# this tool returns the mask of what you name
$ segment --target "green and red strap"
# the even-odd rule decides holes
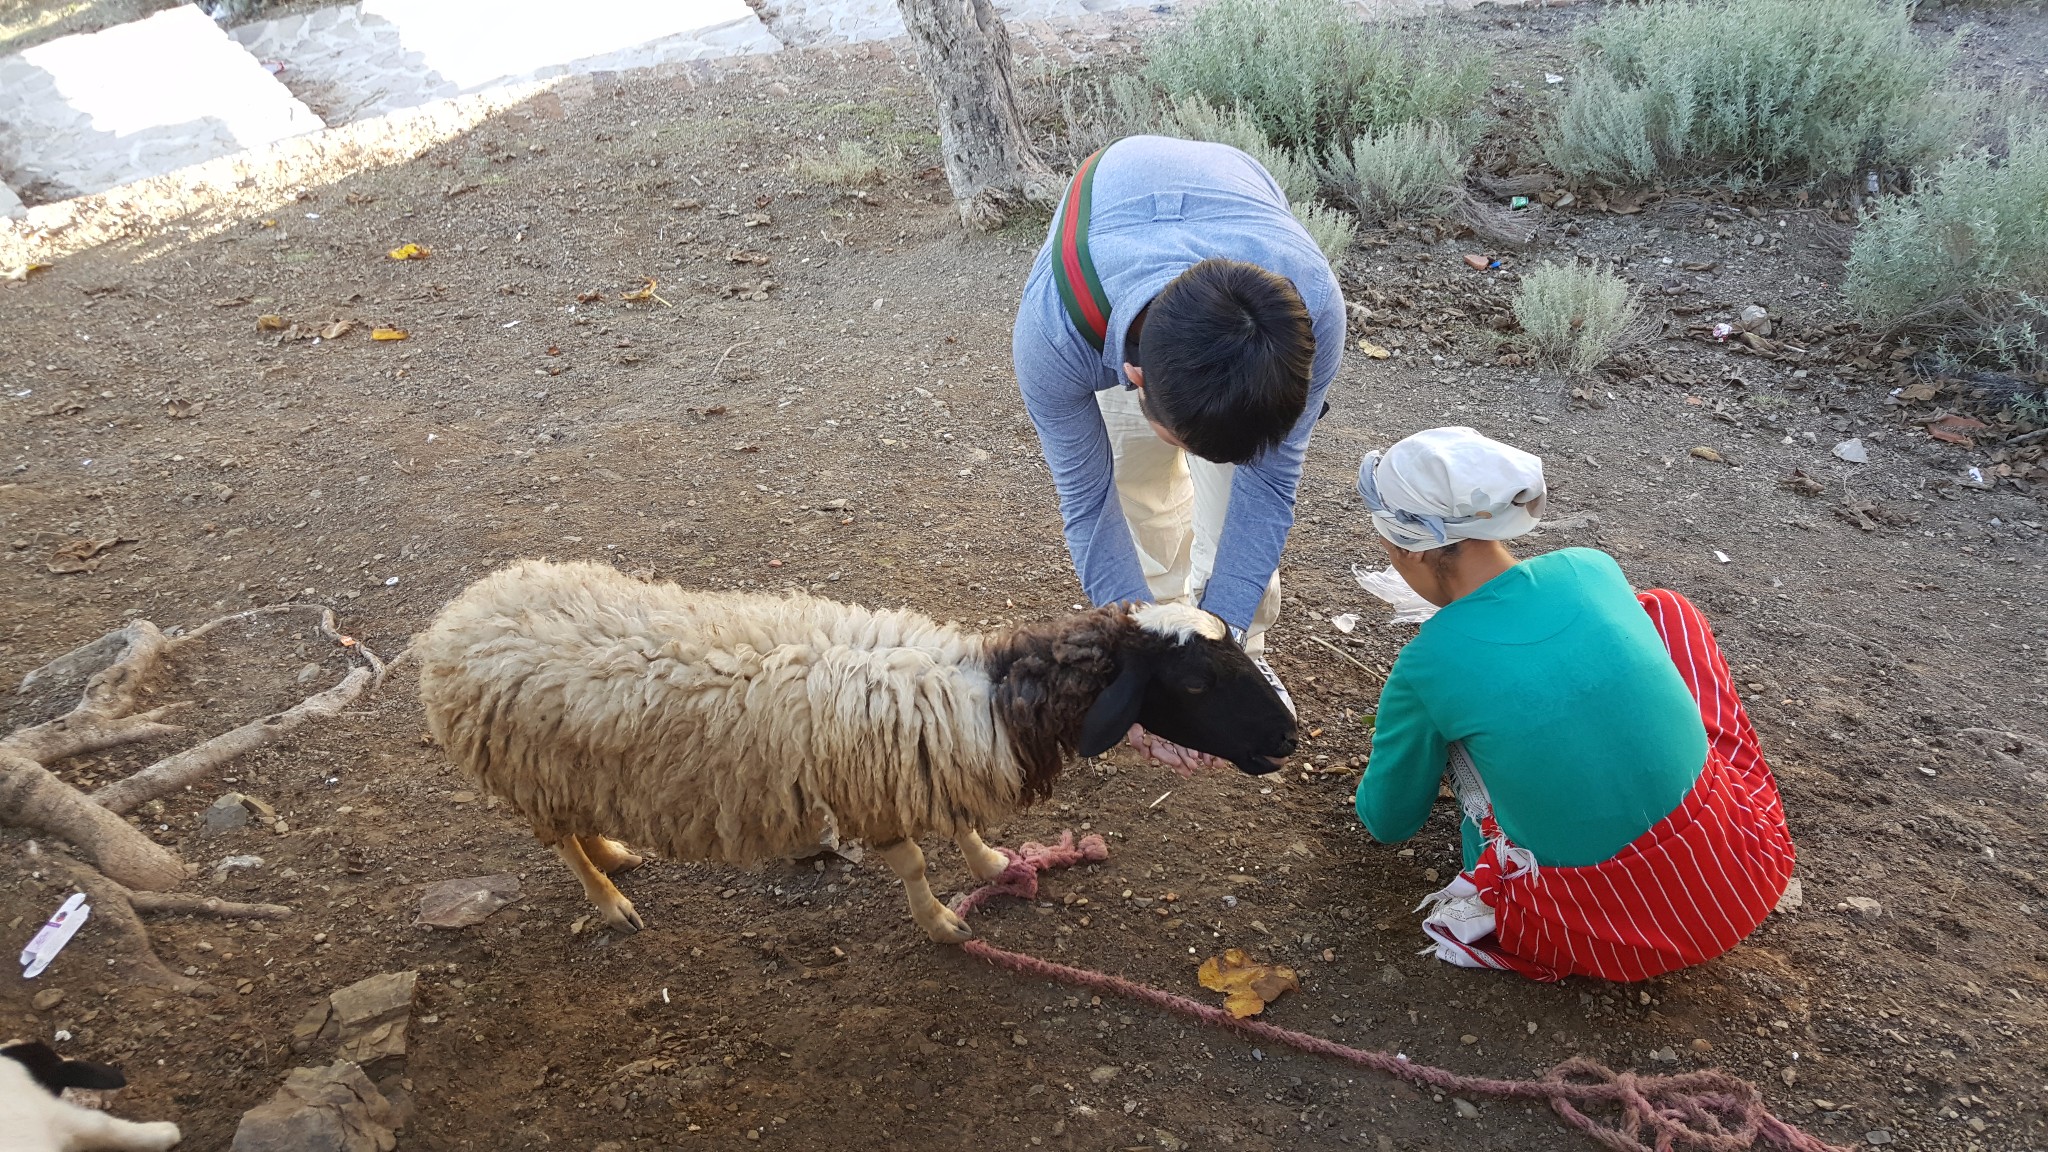
[[[1082,162],[1063,199],[1056,280],[1063,304],[1076,329],[1098,352],[1104,348],[1108,333],[1110,302],[1093,265],[1088,242],[1088,226],[1092,205],[1092,184],[1099,161],[1108,145],[1089,156]]]

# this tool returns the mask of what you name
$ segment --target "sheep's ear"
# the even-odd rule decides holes
[[[0,1050],[0,1055],[18,1061],[37,1082],[53,1095],[58,1095],[67,1087],[102,1089],[125,1087],[125,1078],[118,1069],[88,1062],[65,1060],[46,1044],[37,1041],[8,1045]]]
[[[1082,756],[1097,756],[1108,750],[1125,737],[1129,729],[1137,720],[1151,674],[1150,664],[1127,653],[1118,675],[1098,697],[1085,717],[1078,749]]]

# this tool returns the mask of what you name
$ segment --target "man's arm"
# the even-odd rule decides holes
[[[1355,793],[1355,810],[1361,822],[1376,840],[1389,843],[1403,841],[1418,832],[1429,816],[1447,762],[1448,744],[1418,697],[1410,689],[1397,664],[1381,693],[1370,756]]]
[[[1341,364],[1345,337],[1345,313],[1341,293],[1332,288],[1322,313],[1314,321],[1315,352],[1308,400],[1300,419],[1285,440],[1250,464],[1237,467],[1215,564],[1200,605],[1240,631],[1247,629],[1277,567],[1293,520],[1295,499],[1306,450],[1329,388]]]
[[[1092,603],[1100,605],[1129,600],[1152,600],[1130,531],[1116,499],[1112,448],[1092,387],[1094,367],[1086,358],[1059,347],[1036,320],[1021,314],[1013,334],[1013,356],[1020,389],[1057,489],[1067,544],[1084,591]]]

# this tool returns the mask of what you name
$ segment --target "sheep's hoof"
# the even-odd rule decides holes
[[[616,903],[607,903],[598,905],[598,911],[607,925],[616,930],[626,933],[637,932],[645,927],[643,920],[636,912],[631,901],[621,895],[616,898]]]
[[[963,943],[974,936],[972,930],[961,917],[941,905],[935,907],[933,914],[922,921],[921,925],[931,940],[940,944],[955,945]]]

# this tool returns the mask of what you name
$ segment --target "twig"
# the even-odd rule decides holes
[[[1377,682],[1384,683],[1384,678],[1367,665],[1320,637],[1311,635],[1309,639],[1325,647],[1364,671]]]
[[[719,369],[730,355],[740,348],[752,345],[752,340],[739,342],[727,348],[718,358],[707,375],[715,378]]]

